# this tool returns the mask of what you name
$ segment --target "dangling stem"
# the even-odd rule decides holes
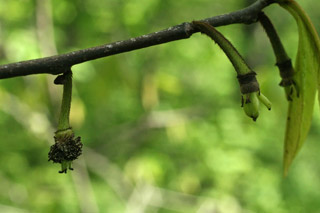
[[[65,130],[69,128],[70,128],[69,119],[71,103],[72,95],[72,74],[71,70],[68,71],[63,74],[62,84],[63,82],[63,96],[62,100],[61,109],[58,126],[58,131]]]
[[[209,24],[203,21],[193,21],[192,23],[194,27],[199,28],[200,32],[205,34],[208,36],[219,45],[229,59],[235,69],[237,73],[237,77],[240,85],[240,90],[242,94],[245,94],[259,91],[259,85],[255,77],[256,73],[250,68],[243,58],[229,40],[225,38],[222,34]]]
[[[74,137],[74,133],[70,126],[69,121],[69,117],[71,104],[72,88],[72,72],[69,68],[64,74],[57,77],[54,81],[55,84],[59,84],[63,85],[63,96],[62,100],[60,116],[59,118],[58,129],[55,133],[54,140],[55,138],[55,144],[52,145],[48,154],[49,161],[53,161],[55,163],[61,163],[61,171],[58,173],[67,173],[67,170],[73,170],[72,166],[72,162],[80,156],[82,152],[82,148],[83,144],[81,142],[81,137]]]
[[[282,79],[280,83],[280,86],[284,87],[285,89],[287,100],[292,101],[293,90],[295,90],[297,95],[298,96],[299,96],[298,87],[293,78],[294,74],[294,69],[292,65],[291,60],[287,54],[281,41],[279,36],[270,19],[262,12],[260,12],[258,17],[260,22],[264,29],[271,43],[274,53],[276,57],[276,65],[278,66],[280,73],[280,75]]]
[[[290,60],[277,33],[276,30],[273,25],[269,18],[262,12],[260,13],[259,14],[259,20],[261,24],[266,32],[268,36],[274,51],[276,57],[277,63],[278,64],[280,64]]]
[[[200,30],[200,31],[208,36],[217,43],[227,56],[233,65],[238,75],[245,75],[253,72],[239,53],[235,47],[231,44],[229,40],[228,40],[218,31],[212,26],[209,24],[205,22],[201,21],[193,21],[192,24]]]
[[[203,21],[193,21],[192,23],[194,27],[199,29],[200,31],[208,36],[217,43],[227,56],[233,65],[237,73],[238,81],[240,85],[240,90],[242,94],[242,106],[244,109],[245,113],[255,121],[259,115],[259,101],[261,101],[264,105],[268,107],[269,111],[271,108],[271,104],[268,99],[264,96],[259,98],[262,94],[260,93],[259,84],[255,76],[256,74],[248,65],[243,58],[229,40],[227,39],[211,25]]]

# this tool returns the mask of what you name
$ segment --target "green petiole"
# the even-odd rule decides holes
[[[243,58],[232,44],[219,32],[212,26],[205,22],[199,21],[194,21],[191,23],[203,33],[207,35],[213,40],[217,43],[227,56],[233,65],[238,75],[237,76],[240,85],[240,89],[242,94],[242,105],[245,113],[254,120],[255,122],[259,115],[259,103],[262,102],[270,111],[271,107],[271,102],[264,96],[260,92],[259,85],[255,77],[256,73],[249,67]]]
[[[71,105],[72,93],[72,72],[70,71],[68,71],[62,75],[63,79],[61,79],[61,83],[63,84],[63,96],[62,101],[60,114],[58,126],[58,131],[61,130],[65,130],[69,128],[70,128],[69,119]]]
[[[50,162],[51,160],[55,163],[61,163],[61,171],[58,173],[67,173],[67,170],[73,170],[72,165],[73,160],[77,159],[81,155],[82,151],[82,145],[80,137],[74,137],[74,132],[70,126],[69,119],[71,103],[72,89],[72,74],[71,70],[70,70],[59,76],[55,80],[55,84],[63,84],[63,94],[61,108],[60,116],[59,118],[58,129],[55,133],[54,140],[55,138],[55,144],[51,146],[48,155]]]

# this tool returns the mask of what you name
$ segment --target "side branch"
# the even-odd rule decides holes
[[[46,73],[55,75],[63,73],[69,70],[73,65],[96,59],[130,51],[178,40],[189,38],[192,34],[199,32],[199,30],[193,27],[191,23],[186,22],[160,31],[130,39],[111,43],[99,46],[89,48],[59,55],[37,59],[8,64],[0,66],[0,79],[36,74]],[[272,0],[258,0],[248,7],[241,10],[222,15],[201,20],[215,27],[237,23],[250,24],[256,22],[258,19],[258,15],[261,10],[275,1]]]

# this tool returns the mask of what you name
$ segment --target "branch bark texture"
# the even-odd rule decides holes
[[[119,41],[103,45],[80,50],[54,56],[19,62],[2,65],[0,67],[0,79],[9,78],[34,74],[43,74],[43,73],[56,75],[68,71],[73,65],[100,58],[131,51],[174,41],[188,38],[193,34],[199,32],[191,23],[186,22],[179,25],[173,26],[163,30],[133,38],[127,40]],[[263,10],[267,6],[275,2],[272,0],[257,0],[256,2],[244,9],[229,13],[201,20],[206,22],[215,27],[239,23],[245,24],[249,24],[257,22],[259,12]]]

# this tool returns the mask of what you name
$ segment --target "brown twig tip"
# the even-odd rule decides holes
[[[291,59],[289,59],[285,61],[280,63],[276,63],[276,66],[278,66],[282,80],[280,84],[280,86],[284,86],[283,87],[292,85],[293,83],[294,69],[292,65]]]
[[[259,84],[256,78],[256,73],[252,71],[253,72],[251,72],[247,74],[241,75],[237,75],[237,78],[240,85],[240,90],[242,94],[248,94],[253,92],[257,92],[260,91]]]

